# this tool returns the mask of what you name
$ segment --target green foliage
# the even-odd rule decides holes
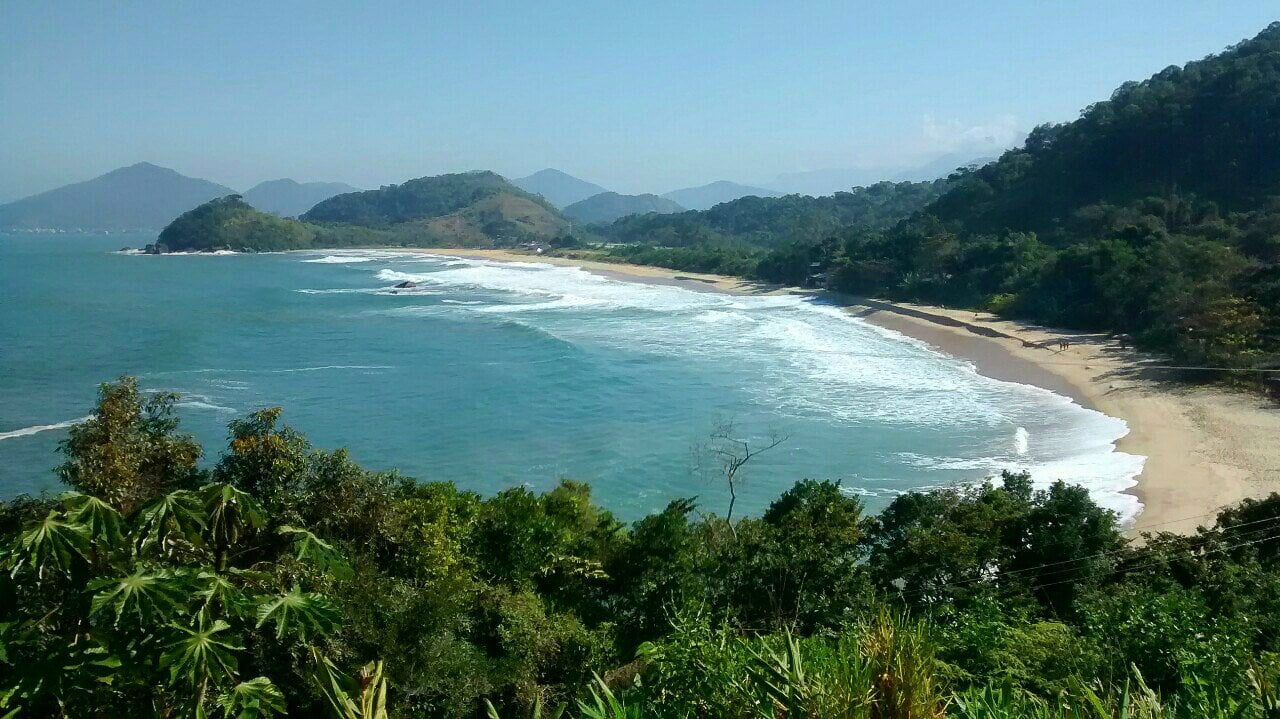
[[[283,715],[287,713],[286,701],[282,693],[266,677],[257,678],[239,683],[228,692],[218,698],[218,705],[223,711],[225,717],[239,719],[262,719],[275,715]]]
[[[101,385],[96,413],[85,421],[72,427],[61,448],[67,459],[57,470],[62,480],[83,493],[95,496],[125,514],[136,508],[142,498],[173,489],[191,486],[195,479],[195,466],[202,449],[189,435],[174,434],[177,422],[173,412],[176,395],[158,392],[143,399],[133,378],[122,378],[118,383]]]
[[[208,474],[173,461],[143,462],[158,448],[185,446],[175,424],[87,433],[63,449],[78,486],[101,490],[8,502],[0,510],[0,714],[266,717],[286,712],[349,718],[402,716],[747,717],[1177,717],[1270,719],[1276,715],[1280,646],[1280,571],[1276,564],[1280,496],[1248,501],[1224,511],[1215,525],[1190,536],[1160,535],[1129,545],[1114,520],[1079,488],[1056,484],[1037,490],[1026,474],[1005,474],[1001,482],[902,495],[874,517],[834,482],[800,481],[757,518],[699,516],[693,500],[681,500],[627,527],[592,502],[587,485],[568,481],[543,495],[516,488],[483,498],[452,486],[363,471],[342,452],[318,452],[271,409],[232,423],[228,450]],[[97,415],[144,418],[147,399],[129,383],[104,387]],[[334,662],[365,668],[349,677]]]

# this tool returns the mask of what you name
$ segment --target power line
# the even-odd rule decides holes
[[[1079,563],[1123,553],[1130,550],[1128,546],[1118,549],[1095,553],[1087,556],[1053,562],[1002,572],[993,579],[1001,579],[1020,575],[1046,568]],[[925,594],[951,588],[960,588],[977,584],[988,580],[982,576],[945,583],[928,588],[923,588],[902,594],[906,596],[920,597]],[[1261,524],[1280,522],[1279,516],[1234,525],[1231,529]],[[1272,525],[1244,532],[1241,537],[1273,530]],[[1190,516],[1180,520],[1174,520],[1148,525],[1148,527],[1162,525],[1209,515],[1203,514]],[[1066,567],[1048,573],[1047,577],[1072,571],[1076,567]],[[1119,568],[1111,571],[1127,571],[1143,567],[1130,567],[1128,568]],[[1063,582],[1055,582],[1047,586]],[[1249,543],[1236,546],[1245,546]],[[1037,588],[1032,586],[1030,590]]]

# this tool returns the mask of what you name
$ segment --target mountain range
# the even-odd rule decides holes
[[[171,169],[142,162],[100,176],[6,204],[0,204],[0,228],[21,229],[101,230],[146,229],[161,228],[181,213],[214,198],[237,193],[233,189],[211,181],[185,176]],[[687,209],[702,210],[747,196],[780,197],[784,192],[725,181],[670,191],[660,196],[651,194],[623,195],[558,170],[549,168],[509,182],[510,186],[540,197],[570,218],[585,223],[608,223],[631,214],[672,213]],[[262,182],[242,194],[244,201],[255,208],[284,217],[297,217],[331,197],[357,191],[348,184],[327,182],[299,182],[287,178]],[[878,170],[834,170],[778,176],[776,185],[801,194],[830,194],[834,189],[871,184],[882,177]],[[967,164],[961,158],[946,156],[897,179],[926,180],[949,173],[952,168]]]
[[[174,170],[143,161],[136,164],[114,170],[89,180],[64,186],[0,206],[0,228],[21,229],[94,230],[152,230],[164,227],[180,214],[212,199],[237,194],[232,188],[206,180],[186,176]],[[318,182],[300,183],[290,178],[261,182],[243,194],[243,199],[257,209],[283,216],[297,216],[328,197],[356,190],[347,184]]]

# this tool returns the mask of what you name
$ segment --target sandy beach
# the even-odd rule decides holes
[[[1212,525],[1217,509],[1247,497],[1261,497],[1280,489],[1280,412],[1263,398],[1218,387],[1190,385],[1176,381],[1175,372],[1161,367],[1162,361],[1125,348],[1105,335],[1054,330],[974,312],[835,296],[824,292],[823,297],[847,306],[848,311],[873,324],[919,339],[950,355],[971,360],[982,374],[998,379],[1036,385],[1073,398],[1081,404],[1126,421],[1130,431],[1118,444],[1119,450],[1148,457],[1134,491],[1144,506],[1133,531],[1193,531],[1199,525]],[[677,285],[700,290],[747,294],[796,293],[804,290],[758,284],[732,277],[682,272],[660,268],[537,255],[503,250],[434,249],[409,251],[506,261],[532,261],[574,266],[620,279]],[[1060,339],[1070,343],[1066,349],[1059,349]]]

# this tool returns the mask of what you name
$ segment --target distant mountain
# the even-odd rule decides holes
[[[763,188],[748,186],[722,180],[697,187],[685,188],[665,193],[661,196],[668,199],[684,207],[695,210],[705,210],[721,203],[748,196],[769,197],[781,197],[783,193]]]
[[[572,176],[558,170],[548,168],[522,178],[511,180],[512,184],[528,192],[540,195],[557,208],[564,208],[572,204],[607,191],[604,187]]]
[[[262,182],[242,194],[243,200],[255,208],[281,216],[292,217],[300,215],[322,201],[339,194],[354,192],[358,189],[343,183],[310,182],[303,184],[287,178]]]
[[[563,214],[572,219],[586,223],[610,222],[629,215],[652,213],[666,214],[685,211],[684,207],[669,199],[652,194],[624,195],[614,192],[604,192],[572,204],[563,209]]]
[[[234,193],[229,188],[206,180],[184,176],[173,170],[143,162],[128,167],[117,169],[90,180],[65,186],[0,206],[0,227],[14,228],[93,229],[151,229],[163,227],[181,213],[211,199]]]

